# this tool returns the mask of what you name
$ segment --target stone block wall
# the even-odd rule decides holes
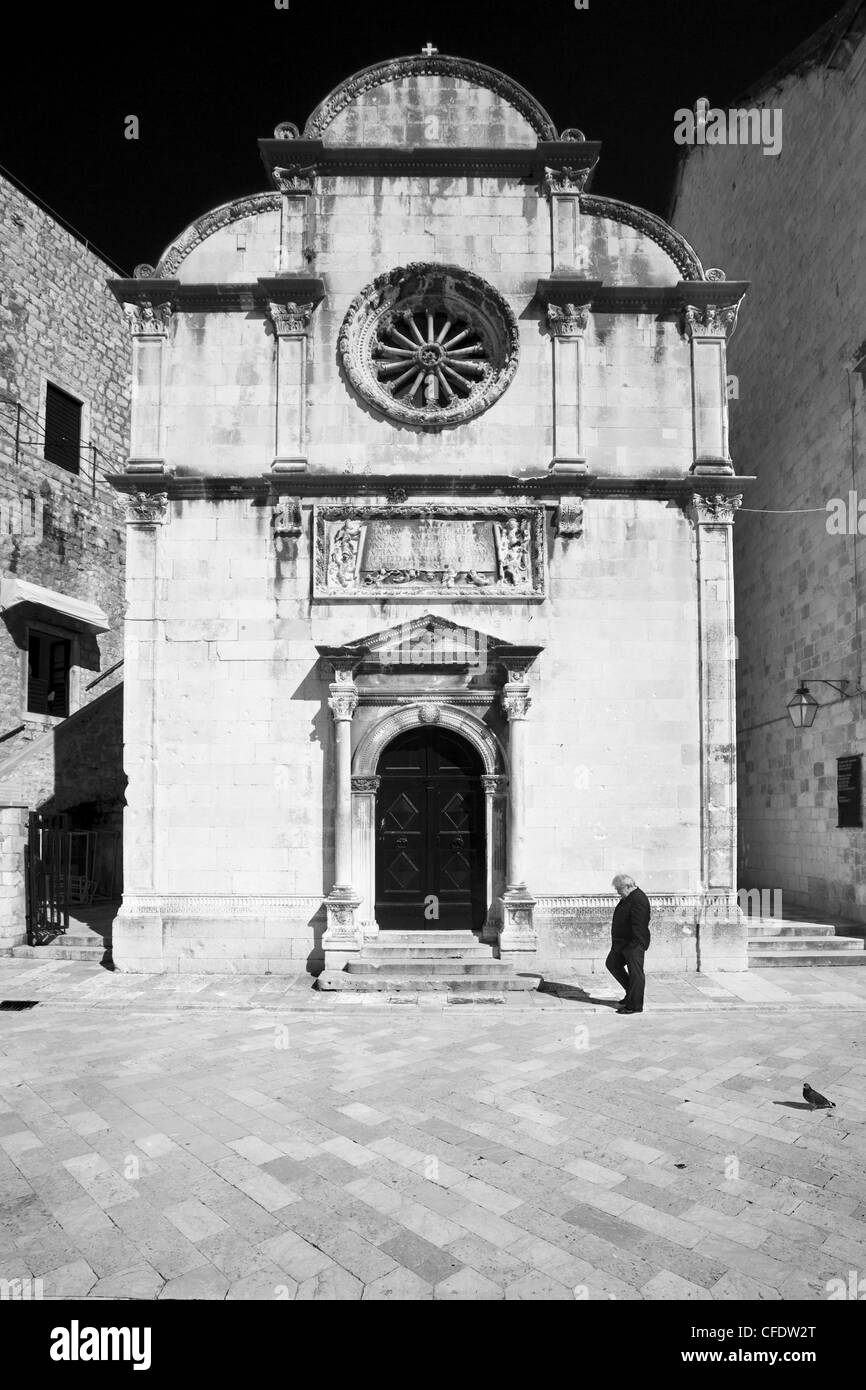
[[[759,100],[783,113],[783,148],[779,157],[766,157],[758,146],[707,146],[689,151],[672,221],[733,278],[753,281],[741,322],[729,344],[728,369],[735,377],[730,408],[732,447],[740,472],[758,475],[734,528],[738,649],[739,871],[742,886],[781,889],[784,903],[866,921],[866,830],[837,827],[836,758],[866,752],[866,724],[861,697],[844,700],[816,679],[810,691],[824,705],[810,731],[793,729],[785,708],[803,677],[846,678],[853,689],[864,688],[865,555],[856,517],[844,534],[830,534],[827,508],[832,499],[865,499],[866,394],[863,375],[852,370],[866,335],[866,265],[862,252],[866,167],[861,154],[866,131],[866,43],[861,42],[847,64],[789,75]]]
[[[130,336],[123,311],[104,284],[112,269],[5,178],[0,177],[0,512],[0,572],[98,605],[108,616],[111,628],[103,635],[81,639],[80,701],[91,699],[84,686],[123,655],[124,545],[123,510],[105,475],[122,469],[128,451]],[[23,738],[35,738],[45,730],[45,720],[26,715],[21,624],[10,614],[0,620],[0,736],[24,722]],[[77,476],[43,457],[46,380],[82,401],[82,455]],[[15,458],[16,402],[22,406],[17,463]],[[94,489],[91,443],[99,449]],[[0,743],[0,758],[11,750]]]

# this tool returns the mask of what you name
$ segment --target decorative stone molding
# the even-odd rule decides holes
[[[560,501],[557,511],[556,518],[557,534],[564,538],[579,538],[583,536],[584,524],[584,503],[583,498],[564,498]]]
[[[590,308],[589,304],[568,303],[564,304],[548,303],[546,307],[546,315],[549,327],[553,335],[558,338],[573,338],[584,332],[587,326]]]
[[[272,507],[271,522],[272,530],[274,537],[299,537],[302,533],[302,517],[301,504],[299,498],[285,498]]]
[[[499,957],[506,960],[533,953],[537,950],[537,932],[534,925],[534,910],[537,900],[524,890],[506,890],[501,897],[502,916],[499,931]]]
[[[694,520],[699,524],[728,524],[733,522],[735,512],[742,504],[743,498],[742,494],[737,495],[727,494],[695,494],[692,500]]]
[[[126,524],[139,525],[155,525],[164,523],[167,519],[168,509],[168,495],[166,491],[148,492],[136,490],[124,495]]]
[[[544,171],[543,188],[545,195],[549,197],[555,194],[568,195],[578,195],[582,193],[593,170],[594,166],[578,168],[565,166],[557,168],[546,166]]]
[[[646,210],[613,198],[583,194],[579,200],[582,213],[603,217],[632,227],[658,244],[672,260],[685,280],[704,280],[704,273],[700,261],[683,237],[660,218]]]
[[[271,895],[251,896],[162,894],[156,895],[137,895],[123,896],[123,916],[140,916],[157,915],[174,917],[229,918],[291,917],[295,915],[314,915],[323,909],[323,895]]]
[[[269,313],[277,336],[302,336],[307,332],[315,306],[315,303],[277,302],[269,301]]]
[[[210,211],[189,225],[167,249],[157,266],[156,275],[161,278],[171,277],[185,258],[202,242],[220,228],[240,219],[270,211],[279,212],[281,204],[281,193],[272,191],[234,200]]]
[[[519,332],[516,318],[509,304],[495,288],[471,272],[452,265],[413,263],[387,272],[365,287],[352,302],[341,327],[337,346],[347,378],[359,395],[386,417],[427,430],[436,430],[472,419],[496,401],[510,384],[518,365]]]
[[[560,135],[560,140],[566,142],[586,142],[586,137],[583,131],[575,127],[564,128]]]
[[[409,496],[409,490],[405,487],[399,486],[387,489],[386,494],[386,499],[388,503],[392,505],[406,502]]]
[[[706,269],[705,274],[706,280],[712,282],[724,282],[726,279],[726,273],[720,268],[712,267]]]
[[[374,776],[382,750],[402,732],[417,727],[419,700],[413,704],[390,710],[362,736],[353,754],[353,776]],[[480,755],[485,775],[492,776],[500,775],[505,767],[505,759],[497,738],[482,718],[467,709],[456,707],[443,701],[439,706],[439,725],[464,737]]]
[[[437,703],[429,702],[425,702],[418,707],[418,722],[422,724],[436,724],[440,722],[441,718],[441,708]]]
[[[295,165],[286,167],[278,167],[273,170],[273,177],[281,193],[299,195],[312,194],[314,187],[316,169],[314,165],[306,166]]]
[[[699,306],[686,305],[683,312],[683,326],[685,334],[690,338],[715,338],[726,339],[732,336],[736,326],[740,302],[728,305],[716,305],[712,304]]]
[[[298,139],[301,135],[298,127],[295,123],[288,121],[278,123],[274,130],[274,138],[278,139],[287,140]]]
[[[407,56],[376,64],[352,75],[332,91],[313,111],[304,128],[304,139],[320,136],[343,110],[364,93],[378,87],[402,82],[407,76],[426,75],[451,77],[493,91],[523,116],[541,141],[551,141],[557,138],[556,129],[549,115],[527,91],[501,72],[478,62],[439,54],[424,54]]]
[[[170,302],[156,303],[142,299],[134,303],[126,302],[122,306],[131,328],[133,334],[137,336],[156,336],[163,337],[167,335],[172,313],[172,306]]]
[[[370,794],[378,792],[381,780],[380,776],[376,775],[352,775],[351,780],[352,793]]]
[[[314,528],[314,599],[429,598],[487,600],[543,599],[546,591],[544,508],[536,504],[508,506],[467,506],[430,504],[392,506],[316,506]]]
[[[134,279],[152,279],[155,275],[155,268],[151,265],[147,263],[140,263],[134,267],[133,276]]]

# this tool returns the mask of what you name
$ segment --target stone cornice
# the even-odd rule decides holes
[[[314,176],[368,175],[405,176],[478,174],[510,176],[516,179],[540,182],[546,178],[546,171],[572,171],[576,181],[586,188],[599,157],[601,143],[554,140],[539,141],[536,146],[392,146],[327,145],[320,139],[283,140],[269,138],[258,141],[262,161],[276,188],[287,187],[286,175],[276,171],[297,170],[298,190]]]
[[[534,474],[523,477],[507,475],[423,474],[347,475],[334,472],[294,475],[210,476],[154,472],[152,477],[146,474],[113,474],[109,480],[118,492],[165,491],[170,499],[195,499],[262,498],[288,496],[306,499],[358,497],[385,505],[397,481],[405,487],[410,501],[444,494],[456,501],[495,503],[502,496],[523,497],[556,506],[562,496],[652,498],[659,500],[686,501],[696,494],[738,495],[755,479],[753,475],[715,475],[710,479],[690,474],[666,476],[622,476]]]
[[[671,286],[653,286],[605,285],[602,281],[586,278],[577,273],[558,272],[537,281],[536,299],[545,306],[553,305],[562,308],[570,304],[586,305],[593,313],[641,313],[685,312],[690,306],[710,315],[715,308],[721,310],[737,306],[749,287],[750,282],[705,281],[681,281]]]
[[[268,313],[270,304],[318,304],[325,297],[325,287],[322,278],[306,274],[287,273],[276,277],[262,277],[252,282],[186,282],[157,278],[116,279],[108,281],[109,288],[121,304],[142,312],[147,306],[163,307],[174,312],[246,312],[259,310]]]

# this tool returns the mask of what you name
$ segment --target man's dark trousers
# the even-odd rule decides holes
[[[608,970],[626,992],[622,1007],[635,1012],[643,1010],[645,985],[644,956],[650,945],[649,923],[651,912],[648,898],[638,887],[617,903],[612,924],[612,946],[605,963]]]

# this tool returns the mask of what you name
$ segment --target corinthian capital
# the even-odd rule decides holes
[[[501,701],[504,712],[509,721],[522,720],[526,719],[531,702],[531,697],[528,689],[524,686],[514,686],[509,683],[504,688],[501,695]]]
[[[167,334],[173,308],[169,302],[155,303],[145,300],[141,300],[134,303],[127,302],[123,304],[123,309],[129,321],[133,335],[163,336]]]
[[[577,195],[582,193],[591,172],[591,167],[577,168],[567,167],[545,167],[543,182],[544,193],[549,197],[554,194]]]
[[[684,309],[684,330],[689,338],[727,338],[731,336],[736,326],[739,307],[739,303],[724,305],[706,305],[702,306],[686,305]]]
[[[273,177],[281,193],[304,194],[312,193],[315,174],[315,166],[295,166],[281,167],[273,169]]]
[[[125,496],[125,519],[127,524],[142,525],[154,525],[163,523],[166,519],[168,498],[166,491],[146,492],[137,490]]]
[[[270,314],[277,336],[297,336],[306,334],[315,305],[311,302],[307,303],[287,302],[279,303],[271,301],[269,305]]]
[[[692,500],[694,520],[699,524],[725,524],[733,522],[735,511],[742,505],[742,495],[718,494],[695,494]]]
[[[356,687],[331,684],[330,689],[331,693],[328,703],[335,722],[348,721],[352,719],[358,704],[358,695]]]
[[[548,303],[546,310],[548,325],[554,336],[558,338],[569,338],[578,336],[583,333],[587,325],[590,305],[570,303],[562,305],[554,303]]]

